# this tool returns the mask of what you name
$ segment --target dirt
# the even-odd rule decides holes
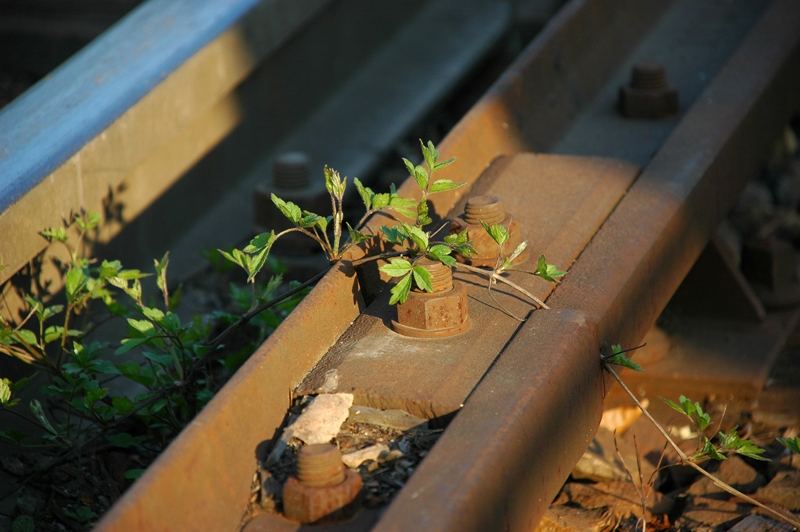
[[[395,494],[402,488],[437,440],[443,430],[430,428],[424,420],[414,418],[399,411],[382,411],[353,405],[349,418],[343,424],[333,442],[344,455],[378,444],[384,444],[389,447],[375,459],[366,460],[357,467],[364,483],[360,504],[365,508],[378,508],[389,503]],[[267,457],[273,449],[272,445],[267,446],[254,476],[256,480],[244,522],[264,512],[280,513],[282,509],[282,487],[287,478],[296,472],[297,453],[304,443],[294,438],[288,445],[276,463],[268,464]],[[297,400],[288,412],[285,425],[289,425],[300,413],[311,397],[307,396]],[[373,422],[363,422],[366,418]]]

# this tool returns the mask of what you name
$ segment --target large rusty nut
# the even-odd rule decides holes
[[[455,284],[451,290],[431,293],[411,291],[406,302],[397,305],[397,320],[392,323],[394,329],[398,332],[407,336],[422,338],[430,338],[451,336],[464,331],[469,327],[468,310],[468,300],[466,290],[463,284]]]
[[[668,88],[660,89],[639,89],[626,86],[620,88],[619,97],[620,112],[625,116],[633,118],[656,119],[672,115],[678,112],[679,107],[677,90]]]
[[[334,486],[318,487],[307,486],[295,477],[288,478],[283,487],[283,501],[284,513],[287,518],[304,524],[316,522],[325,517],[340,511],[355,501],[359,494],[363,483],[358,472],[346,469],[344,481]]]
[[[495,267],[498,258],[499,249],[497,244],[481,225],[467,224],[464,220],[459,218],[452,223],[452,232],[459,232],[466,229],[470,241],[476,253],[470,257],[460,257],[464,262],[475,266],[484,266]],[[500,223],[509,229],[509,240],[503,245],[507,254],[513,251],[523,240],[522,234],[516,221],[507,217]],[[528,258],[527,250],[514,261],[520,263]]]

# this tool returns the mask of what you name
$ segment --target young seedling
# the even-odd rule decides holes
[[[605,370],[612,376],[650,422],[654,425],[677,455],[679,464],[687,465],[710,480],[719,488],[749,504],[759,507],[771,515],[786,522],[795,527],[800,527],[800,520],[776,510],[739,491],[704,469],[700,464],[710,459],[722,461],[733,452],[757,460],[768,461],[763,455],[764,450],[752,442],[739,436],[736,426],[728,431],[719,431],[712,439],[706,436],[705,431],[711,424],[711,418],[699,403],[681,395],[677,402],[666,400],[669,406],[689,419],[695,426],[698,431],[698,446],[695,452],[689,455],[674,441],[664,426],[658,422],[625,383],[614,368],[615,365],[635,369],[636,364],[627,357],[619,345],[615,345],[611,353],[601,353],[601,361]]]

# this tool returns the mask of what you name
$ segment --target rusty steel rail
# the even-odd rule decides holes
[[[530,529],[539,519],[591,439],[600,419],[603,397],[599,349],[602,341],[634,345],[650,328],[699,255],[714,228],[733,205],[747,178],[756,172],[771,139],[775,137],[800,102],[800,9],[791,1],[776,1],[648,166],[547,303],[560,311],[535,313],[504,352],[380,522],[377,530],[445,530]]]
[[[768,142],[798,105],[800,64],[800,10],[789,0],[775,0],[762,12],[756,26],[739,28],[748,36],[717,61],[729,58],[710,84],[689,86],[691,106],[680,120],[652,125],[663,137],[654,139],[657,154],[651,158],[653,144],[609,154],[628,158],[645,169],[570,268],[568,276],[547,301],[554,311],[536,312],[515,332],[412,478],[375,525],[380,530],[472,530],[529,528],[536,523],[596,430],[603,401],[599,348],[602,341],[633,343],[645,334],[699,254],[712,229],[731,206],[746,177],[755,170]],[[342,264],[334,268],[98,525],[101,530],[160,529],[231,529],[238,525],[248,495],[255,462],[255,449],[279,427],[294,389],[365,308],[353,270]],[[474,183],[498,154],[575,146],[562,138],[599,97],[610,76],[625,67],[625,51],[635,47],[673,4],[627,0],[598,3],[572,0],[481,101],[464,118],[441,144],[442,154],[459,156],[459,165],[446,176]],[[464,198],[463,190],[436,198],[436,212],[452,212]],[[293,529],[291,525],[277,518],[264,529]],[[643,126],[632,124],[628,135],[636,136]],[[412,187],[407,182],[400,193],[410,194]]]

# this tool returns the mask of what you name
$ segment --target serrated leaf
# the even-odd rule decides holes
[[[84,269],[79,267],[71,267],[65,276],[65,289],[67,298],[70,302],[74,301],[76,297],[85,286],[87,281],[86,275]]]
[[[555,265],[547,263],[546,259],[544,255],[540,255],[537,261],[537,267],[534,273],[537,276],[549,282],[557,282],[559,278],[564,276],[566,272],[559,270]]]
[[[354,178],[353,182],[361,199],[364,204],[366,210],[368,211],[372,208],[373,204],[373,198],[376,194],[368,187],[364,186],[358,178]]]
[[[416,200],[408,198],[403,198],[395,195],[390,198],[388,205],[389,209],[399,214],[408,218],[413,218],[416,212],[417,202]]]
[[[406,158],[402,158],[402,160],[404,164],[409,175],[410,176],[414,177],[415,173],[415,167],[416,165]]]
[[[157,286],[162,293],[167,293],[167,273],[169,262],[169,251],[166,251],[160,260],[158,259],[153,259],[156,276],[156,282]]]
[[[412,276],[411,272],[408,272],[391,290],[391,297],[389,303],[391,305],[398,303],[404,303],[407,299],[411,288]]]
[[[300,207],[291,201],[285,201],[273,193],[271,195],[271,200],[283,215],[291,222],[296,225],[300,223],[302,215],[302,211]]]
[[[266,231],[255,236],[249,241],[248,245],[244,247],[242,251],[249,254],[257,253],[266,247],[270,247],[275,239],[275,234],[273,230],[268,233]]]
[[[695,460],[710,459],[721,461],[725,461],[727,457],[719,451],[707,437],[703,436],[703,444],[700,450],[691,457]]]
[[[384,235],[385,239],[390,243],[395,244],[400,244],[408,237],[402,226],[382,226],[381,231]]]
[[[402,258],[392,258],[389,264],[386,264],[380,267],[380,271],[392,277],[400,277],[406,275],[411,271],[412,267],[411,263],[407,260]]]
[[[427,251],[429,243],[429,235],[423,230],[418,227],[408,225],[404,223],[403,227],[408,236],[421,252]]]
[[[420,190],[427,190],[428,183],[429,179],[429,174],[425,167],[421,165],[414,166],[413,176]]]
[[[450,158],[444,161],[438,162],[434,165],[434,170],[438,170],[445,167],[450,165],[455,162],[456,158]]]
[[[369,235],[367,235],[355,229],[348,223],[345,224],[347,228],[350,241],[355,244],[358,244],[369,239]]]
[[[49,241],[67,242],[68,236],[65,227],[58,227],[56,228],[47,228],[38,233],[43,237]]]
[[[429,192],[432,193],[448,191],[457,189],[463,186],[465,184],[446,179],[441,179],[433,182],[431,185]]]
[[[468,242],[469,238],[467,229],[464,229],[463,231],[455,233],[451,233],[445,236],[444,239],[445,242],[453,246],[457,246],[462,245]]]
[[[710,425],[711,421],[710,415],[708,413],[704,412],[700,404],[691,400],[684,395],[680,395],[679,400],[677,404],[672,401],[665,399],[666,404],[678,412],[685,415],[697,425],[700,431],[702,431]]]
[[[34,346],[38,346],[38,340],[36,334],[32,331],[25,329],[19,329],[14,331],[13,335],[15,340],[19,343],[23,343]]]
[[[722,450],[736,453],[757,460],[770,461],[762,455],[766,450],[749,440],[740,437],[737,431],[737,426],[727,431],[720,431],[717,435]]]
[[[155,328],[151,322],[147,320],[141,320],[130,318],[128,318],[127,321],[130,326],[135,330],[144,335],[150,335],[155,332]]]
[[[640,365],[632,361],[624,352],[620,344],[613,344],[611,350],[611,355],[604,359],[607,363],[624,367],[637,371],[641,371],[642,369]]]
[[[419,140],[423,157],[425,161],[429,168],[433,169],[435,165],[438,156],[438,152],[430,139],[426,145],[420,138]]]
[[[433,292],[432,281],[430,273],[424,266],[415,265],[412,270],[415,283],[417,287],[428,292]]]
[[[484,229],[497,244],[501,246],[508,240],[509,236],[509,231],[504,225],[500,224],[494,224],[490,225],[485,223],[486,222],[481,221],[481,225],[482,225]]]
[[[12,393],[12,381],[7,378],[0,378],[0,405],[7,405],[11,401]]]
[[[800,454],[800,436],[796,436],[791,438],[787,437],[778,437],[777,441],[791,452],[795,453]]]

